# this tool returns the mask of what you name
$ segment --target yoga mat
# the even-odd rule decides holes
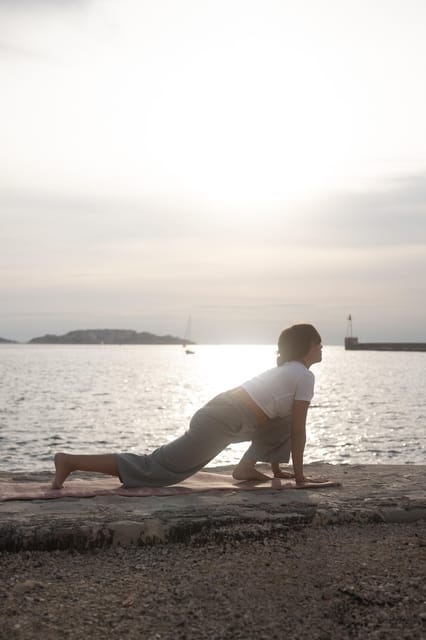
[[[16,482],[5,481],[0,483],[0,501],[17,500],[37,500],[58,499],[68,497],[89,497],[109,495],[115,495],[131,497],[166,496],[199,492],[223,490],[231,491],[242,490],[272,489],[277,490],[296,488],[295,483],[273,478],[268,482],[250,481],[238,482],[228,475],[205,472],[199,472],[179,484],[166,487],[149,487],[127,488],[123,487],[118,479],[110,477],[89,479],[71,479],[65,482],[63,489],[59,490],[50,489],[50,482],[34,482],[30,481]],[[339,486],[340,483],[328,482],[317,485],[317,489],[333,486]]]

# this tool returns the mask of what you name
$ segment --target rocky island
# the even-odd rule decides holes
[[[0,337],[0,344],[16,344],[16,341],[11,340]]]
[[[169,335],[160,336],[146,332],[138,332],[133,330],[111,329],[89,329],[87,330],[75,330],[59,336],[57,335],[49,334],[31,339],[28,344],[98,344],[113,345],[117,344],[128,345],[173,345],[194,344],[191,342],[181,338]]]

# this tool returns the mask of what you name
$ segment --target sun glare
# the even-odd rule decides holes
[[[339,57],[327,38],[328,23],[319,15],[321,30],[302,13],[285,8],[277,12],[278,23],[268,9],[243,11],[244,3],[229,6],[229,21],[214,7],[200,9],[195,2],[188,15],[169,6],[168,12],[149,12],[137,3],[132,3],[132,11],[111,9],[115,30],[93,18],[81,29],[72,22],[42,39],[42,33],[25,23],[25,45],[43,49],[43,57],[17,58],[7,77],[7,93],[14,98],[5,105],[5,120],[18,119],[8,154],[8,168],[23,177],[28,168],[27,182],[38,187],[49,178],[49,188],[105,190],[132,197],[160,195],[173,202],[194,200],[223,211],[274,206],[362,180],[367,169],[365,140],[380,135],[360,87],[374,87],[375,75],[369,75],[368,51],[355,56],[351,47],[340,42],[344,55]]]
[[[170,192],[196,195],[201,200],[220,206],[274,205],[324,189],[337,187],[355,173],[359,157],[358,143],[364,124],[364,109],[350,92],[336,91],[336,77],[326,78],[311,66],[316,53],[307,44],[290,63],[273,58],[269,48],[250,50],[250,42],[244,43],[240,46],[246,55],[243,65],[234,51],[205,48],[199,59],[187,60],[177,74],[172,67],[162,68],[162,92],[151,97],[148,117],[155,114],[156,126],[142,129],[139,142],[151,149],[149,173],[165,177]],[[134,119],[125,118],[124,112],[120,120],[125,140],[135,140]],[[141,83],[135,104],[142,106],[144,102],[144,87]],[[137,147],[131,166],[137,163]],[[164,180],[156,186],[164,188]],[[129,106],[135,115],[136,106]]]

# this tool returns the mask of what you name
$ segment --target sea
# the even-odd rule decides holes
[[[195,345],[193,354],[186,354],[182,346],[102,345],[89,346],[4,344],[0,348],[0,471],[27,472],[51,470],[53,456],[56,451],[87,453],[125,452],[146,453],[182,434],[187,428],[192,414],[212,397],[275,365],[275,345]],[[341,346],[324,346],[323,361],[311,367],[316,379],[315,395],[308,413],[306,462],[320,461],[333,464],[425,464],[426,388],[426,353],[345,351]],[[230,445],[210,463],[210,467],[236,464],[249,443]]]

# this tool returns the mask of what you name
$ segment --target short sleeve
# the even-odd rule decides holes
[[[310,402],[314,394],[314,386],[315,380],[314,376],[311,371],[306,371],[298,380],[296,385],[296,389],[294,399],[295,400],[305,401]]]

